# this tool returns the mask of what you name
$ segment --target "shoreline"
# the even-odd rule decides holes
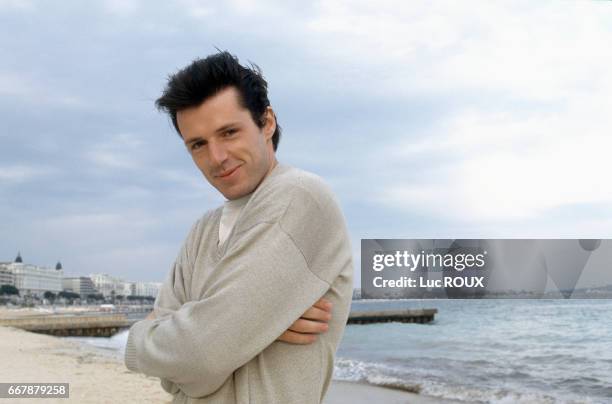
[[[172,397],[161,388],[158,378],[135,373],[128,370],[120,359],[103,353],[98,348],[74,341],[65,340],[59,337],[33,333],[15,328],[0,326],[0,355],[6,365],[0,368],[0,383],[70,383],[70,399],[45,399],[45,402],[106,403],[122,402],[139,403],[171,403]],[[378,402],[391,403],[441,404],[457,403],[457,401],[446,400],[389,388],[360,383],[333,380],[331,384],[323,404],[350,403],[354,404]],[[10,399],[15,403],[31,403],[32,399]]]
[[[467,402],[445,399],[413,393],[389,387],[378,386],[365,383],[333,380],[322,404],[340,404],[344,403],[359,404],[383,403],[388,404],[467,404]]]

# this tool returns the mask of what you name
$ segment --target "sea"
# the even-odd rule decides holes
[[[521,300],[517,299],[439,300],[354,300],[351,307],[357,311],[408,308],[438,308],[435,320],[428,324],[385,323],[362,325],[348,325],[337,353],[334,379],[358,382],[409,390],[418,390],[425,395],[474,403],[586,404],[612,403],[612,300]],[[123,356],[128,333],[124,331],[110,338],[71,338],[97,347],[101,351],[111,355]]]

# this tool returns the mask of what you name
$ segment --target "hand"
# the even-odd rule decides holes
[[[328,331],[328,323],[332,318],[331,313],[332,305],[330,301],[324,298],[322,298],[311,307],[283,333],[277,340],[293,344],[304,345],[310,344],[316,341],[318,334]]]
[[[145,319],[148,320],[152,320],[156,318],[156,315],[154,310],[150,312]]]

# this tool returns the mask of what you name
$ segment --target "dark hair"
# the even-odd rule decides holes
[[[177,133],[182,137],[179,130],[176,116],[178,111],[197,106],[220,91],[231,86],[235,87],[239,92],[241,105],[248,109],[254,121],[260,129],[265,125],[264,113],[270,104],[267,93],[267,84],[259,67],[251,62],[249,67],[242,66],[236,57],[225,51],[220,51],[203,59],[197,59],[189,65],[169,77],[162,95],[155,103],[158,109],[169,114]],[[277,124],[272,140],[275,152],[281,135],[281,127]]]

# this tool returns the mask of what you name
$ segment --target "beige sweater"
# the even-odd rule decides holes
[[[279,164],[258,187],[241,213],[226,242],[217,247],[221,208],[209,212],[193,226],[155,303],[158,319],[140,321],[131,326],[126,349],[126,364],[129,369],[162,378],[162,387],[174,395],[174,403],[319,403],[325,395],[333,373],[334,356],[346,323],[352,295],[352,259],[349,239],[342,214],[330,190],[317,176]],[[296,345],[275,341],[285,330],[323,295],[334,304],[329,330],[310,345]]]

